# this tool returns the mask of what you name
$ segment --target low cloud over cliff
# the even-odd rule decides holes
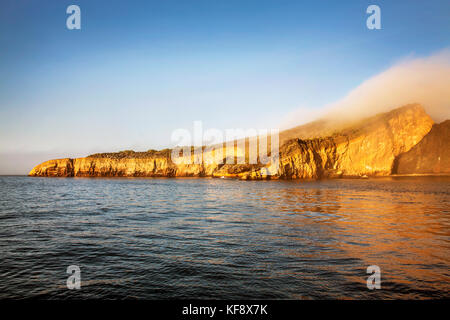
[[[300,123],[292,123],[296,119],[304,123],[320,118],[324,118],[348,120],[370,116],[377,113],[387,111],[400,106],[412,103],[419,103],[423,105],[427,112],[436,123],[450,118],[450,49],[445,49],[431,56],[422,58],[415,58],[409,57],[400,61],[388,69],[370,78],[351,91],[344,97],[338,101],[328,104],[319,110],[301,109],[290,115],[288,122],[284,126],[292,126]]]

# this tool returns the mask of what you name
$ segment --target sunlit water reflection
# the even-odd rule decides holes
[[[56,299],[79,298],[256,298],[292,299],[343,298],[359,299],[386,298],[450,298],[450,177],[385,178],[364,180],[298,181],[245,181],[221,179],[96,179],[0,177],[0,298],[36,297]],[[381,269],[382,289],[371,291],[366,288],[366,267],[377,264]],[[81,290],[67,290],[66,285],[66,267],[77,264],[81,269]]]

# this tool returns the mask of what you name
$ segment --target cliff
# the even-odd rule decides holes
[[[305,178],[355,176],[383,176],[391,174],[397,156],[408,151],[420,141],[431,129],[433,122],[420,105],[410,105],[360,121],[328,137],[304,140],[298,139],[290,140],[281,147],[280,177]]]
[[[280,148],[280,163],[278,171],[270,178],[318,178],[327,177],[388,175],[392,173],[398,156],[409,151],[420,142],[433,126],[433,122],[420,105],[415,104],[406,106],[353,123],[343,129],[326,132],[328,136],[309,139],[289,139],[296,132],[292,130],[280,133],[282,144]],[[136,152],[130,151],[115,153],[96,154],[84,158],[70,159],[70,158],[46,161],[31,170],[29,176],[94,177],[116,176],[145,177],[222,176],[239,177],[243,179],[258,179],[266,177],[263,165],[233,164],[175,164],[170,157],[170,149],[160,151]],[[245,156],[245,152],[235,148],[236,156]],[[226,157],[234,150],[225,150]],[[321,136],[319,131],[315,136]]]
[[[396,163],[395,173],[402,174],[435,174],[450,173],[450,120],[447,120],[441,123],[433,125],[433,126],[429,134],[424,137],[420,142],[407,152],[400,155],[397,160]]]

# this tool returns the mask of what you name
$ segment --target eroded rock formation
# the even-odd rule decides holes
[[[396,161],[398,156],[412,150],[432,128],[433,122],[420,105],[415,104],[406,106],[353,123],[347,127],[327,136],[310,139],[281,139],[283,143],[280,147],[280,157],[279,168],[271,178],[311,178],[357,176],[389,175],[396,169],[393,165],[402,164],[398,168],[404,167],[408,157],[402,155],[400,162]],[[84,158],[49,160],[35,167],[28,175],[33,176],[94,177],[122,176],[141,177],[231,176],[246,179],[255,179],[266,178],[264,166],[244,164],[176,164],[171,160],[170,149],[159,151],[137,152],[130,151],[115,153],[96,154]],[[288,134],[280,133],[281,137],[293,136],[292,129]],[[237,154],[246,154],[241,150],[236,150]],[[227,157],[230,150],[224,150]]]
[[[450,120],[447,120],[441,123],[433,125],[431,131],[420,142],[407,152],[400,155],[396,162],[396,167],[394,173],[403,174],[427,174],[431,173],[435,174],[450,173]]]

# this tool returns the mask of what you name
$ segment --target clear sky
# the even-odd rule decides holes
[[[288,114],[300,107],[317,108],[341,98],[366,79],[384,70],[404,57],[429,55],[450,45],[450,0],[345,1],[185,0],[176,1],[76,0],[40,1],[22,0],[2,0],[0,9],[0,174],[27,173],[35,164],[56,157],[72,157],[107,151],[157,149],[171,146],[171,132],[178,128],[191,129],[195,120],[202,120],[205,128],[273,128]],[[81,30],[67,30],[66,25],[66,9],[71,3],[81,7]],[[369,30],[366,26],[366,9],[371,3],[381,7],[381,30]]]

